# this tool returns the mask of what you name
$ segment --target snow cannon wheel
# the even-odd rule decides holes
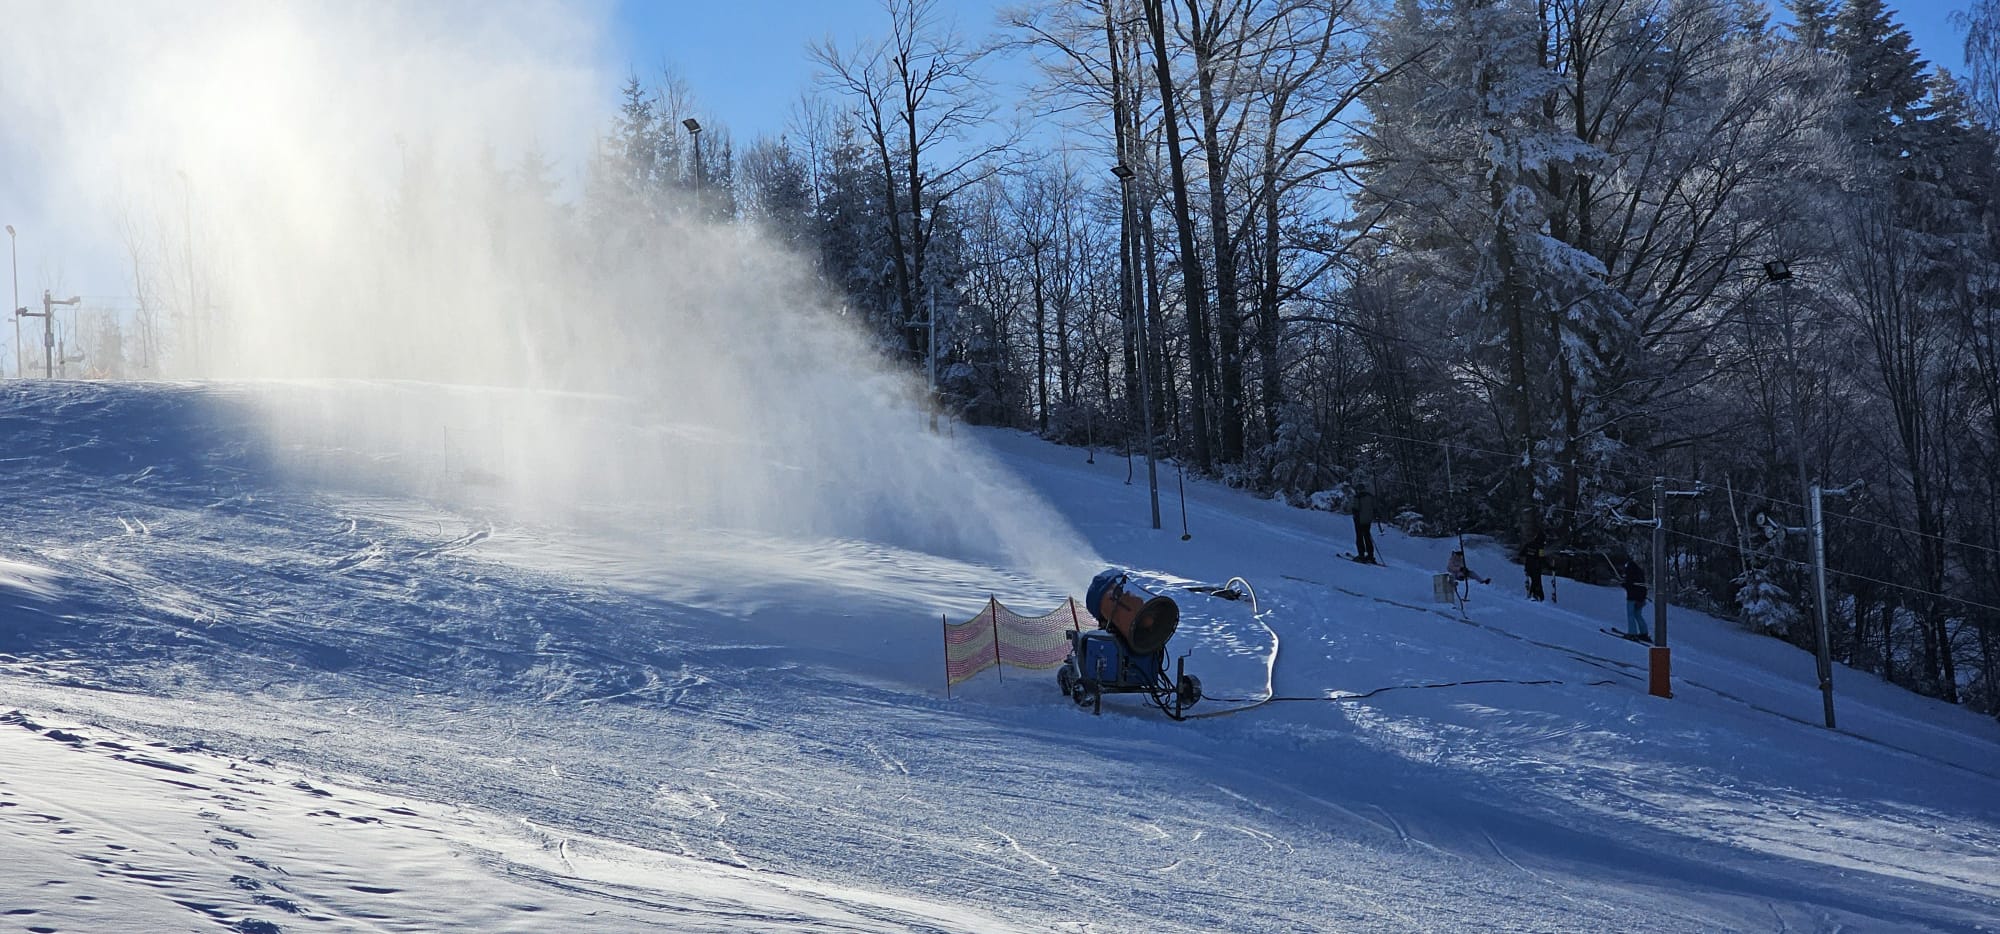
[[[1065,696],[1072,695],[1075,685],[1075,680],[1069,668],[1065,666],[1058,671],[1057,678],[1060,690]]]
[[[1069,693],[1073,701],[1080,707],[1092,707],[1098,703],[1099,698],[1098,692],[1092,690],[1089,685],[1081,681],[1077,681],[1072,684]]]
[[[1191,707],[1203,697],[1200,680],[1194,675],[1182,674],[1178,680],[1177,693],[1180,705],[1184,707]]]

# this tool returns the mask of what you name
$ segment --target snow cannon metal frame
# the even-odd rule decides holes
[[[1061,690],[1079,705],[1100,713],[1104,693],[1142,693],[1156,707],[1176,721],[1185,719],[1185,711],[1201,699],[1200,679],[1185,673],[1185,652],[1176,660],[1173,677],[1167,675],[1165,646],[1179,625],[1179,607],[1168,597],[1156,595],[1131,582],[1127,574],[1114,568],[1095,576],[1086,594],[1086,607],[1100,627],[1089,631],[1075,630],[1066,633],[1072,649],[1056,675]]]

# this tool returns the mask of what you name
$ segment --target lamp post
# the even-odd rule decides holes
[[[697,202],[699,206],[703,185],[703,168],[700,143],[702,127],[695,118],[690,117],[683,120],[683,125],[691,135],[693,149],[694,167],[694,185]]]
[[[1162,526],[1161,522],[1150,396],[1150,377],[1148,371],[1149,346],[1146,309],[1141,308],[1133,279],[1135,263],[1132,256],[1134,231],[1131,185],[1137,173],[1121,162],[1113,166],[1111,171],[1120,183],[1121,205],[1121,283],[1122,303],[1126,311],[1133,316],[1141,393],[1142,418],[1149,489],[1152,529],[1159,530]]]
[[[16,337],[15,343],[16,355],[16,378],[22,378],[22,360],[20,318],[20,312],[24,310],[19,304],[18,295],[18,255],[15,228],[10,224],[4,227],[10,239],[10,256],[12,260],[13,281],[12,286],[12,305],[13,313],[9,316],[14,318]]]
[[[1814,607],[1817,638],[1816,667],[1823,699],[1824,722],[1828,729],[1835,728],[1829,624],[1825,583],[1824,530],[1821,508],[1822,489],[1809,483],[1806,461],[1803,394],[1801,384],[1802,379],[1790,308],[1790,294],[1793,275],[1786,260],[1774,259],[1763,264],[1766,277],[1780,286],[1780,314],[1789,366],[1793,413],[1793,432],[1798,480],[1808,506],[1807,528],[1813,564]]]

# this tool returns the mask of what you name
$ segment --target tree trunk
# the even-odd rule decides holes
[[[1142,355],[1147,351],[1138,341],[1141,331],[1135,300],[1135,232],[1133,228],[1131,181],[1120,178],[1119,265],[1119,297],[1124,349],[1124,379],[1129,425],[1142,425],[1141,388]],[[1118,165],[1131,169],[1133,145],[1124,85],[1123,54],[1111,5],[1108,1],[1104,6],[1107,49],[1109,58],[1116,159]]]
[[[1895,659],[1893,645],[1894,622],[1897,608],[1896,600],[1886,598],[1881,607],[1882,644],[1883,656],[1882,675],[1885,681],[1895,684]]]
[[[1182,391],[1177,369],[1169,365],[1166,351],[1165,322],[1161,297],[1161,278],[1154,238],[1154,209],[1150,199],[1143,205],[1136,232],[1142,281],[1140,314],[1144,315],[1147,323],[1147,368],[1154,404],[1154,423],[1156,427],[1179,424],[1177,414],[1181,409]]]
[[[1507,402],[1511,417],[1509,441],[1516,445],[1531,445],[1534,432],[1531,403],[1527,387],[1527,352],[1528,332],[1525,290],[1519,281],[1518,255],[1507,211],[1509,175],[1496,166],[1489,179],[1489,203],[1494,225],[1494,256],[1498,281],[1487,310],[1498,315],[1505,329],[1507,372]],[[1520,520],[1520,534],[1532,535],[1532,468],[1517,465],[1509,469],[1513,488],[1513,506]],[[1481,93],[1484,98],[1491,93],[1492,77],[1490,70],[1481,75]]]
[[[1227,203],[1228,169],[1220,143],[1219,113],[1214,90],[1214,47],[1221,25],[1211,22],[1205,30],[1197,0],[1186,0],[1196,68],[1198,105],[1202,122],[1201,139],[1208,165],[1208,199],[1209,223],[1215,260],[1218,375],[1220,458],[1225,463],[1241,462],[1243,454],[1243,423],[1240,306],[1236,265],[1237,247]]]
[[[1038,408],[1037,422],[1039,433],[1043,436],[1048,435],[1049,425],[1048,359],[1046,313],[1041,248],[1038,244],[1032,248],[1031,275],[1035,310],[1034,314]],[[1010,344],[1004,341],[1003,346]]]
[[[904,336],[904,351],[912,360],[924,360],[925,332],[917,324],[916,308],[904,228],[894,161],[887,145],[888,125],[879,108],[871,110],[873,123],[870,132],[882,170],[892,257],[892,279],[900,312],[900,331]]]
[[[1197,471],[1205,473],[1212,469],[1213,459],[1208,437],[1207,400],[1210,390],[1212,364],[1207,329],[1206,289],[1201,261],[1197,248],[1189,201],[1184,152],[1182,148],[1176,92],[1166,42],[1162,0],[1142,0],[1150,32],[1161,105],[1161,120],[1166,134],[1173,199],[1173,212],[1177,227],[1184,283],[1189,350],[1190,390],[1189,403],[1193,461]]]
[[[1284,399],[1281,357],[1281,324],[1279,304],[1280,272],[1280,208],[1277,191],[1275,147],[1277,129],[1274,122],[1266,139],[1265,164],[1260,195],[1264,217],[1263,274],[1258,303],[1258,339],[1262,387],[1262,406],[1268,439],[1275,439],[1278,433]]]

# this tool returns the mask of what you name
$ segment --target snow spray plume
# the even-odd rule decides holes
[[[1057,584],[1084,579],[1099,563],[1061,519],[975,449],[926,431],[912,378],[887,370],[817,288],[805,264],[742,226],[712,221],[595,145],[620,77],[597,70],[595,13],[548,3],[253,4],[24,4],[9,14],[0,112],[23,115],[67,215],[116,217],[104,230],[146,306],[137,365],[164,376],[265,380],[279,442],[331,464],[350,477],[359,462],[405,489],[451,477],[547,520],[611,505],[671,530],[728,529],[784,535],[860,538],[1018,568]]]

